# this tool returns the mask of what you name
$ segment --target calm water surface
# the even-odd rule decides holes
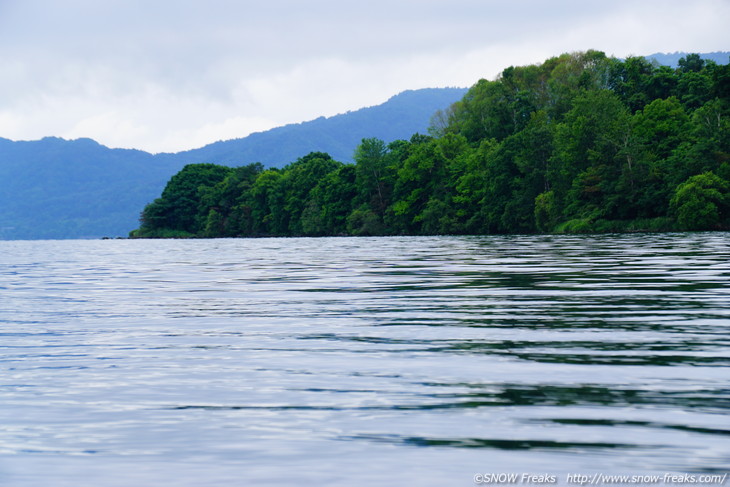
[[[476,473],[552,473],[564,484],[568,473],[725,473],[730,465],[730,233],[648,235],[286,239],[166,241],[0,241],[0,486],[221,486],[258,485],[363,486],[368,485],[471,486]]]

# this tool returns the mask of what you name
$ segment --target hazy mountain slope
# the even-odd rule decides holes
[[[211,144],[202,148],[176,154],[152,154],[136,150],[109,149],[90,139],[68,140],[51,137],[36,141],[13,141],[0,138],[0,239],[81,238],[85,237],[124,236],[138,225],[138,215],[145,205],[159,196],[169,178],[187,163],[212,162],[235,166],[253,162],[261,162],[268,166],[282,166],[312,151],[323,151],[342,161],[349,161],[354,150],[363,137],[379,137],[386,141],[410,137],[413,133],[426,131],[431,115],[438,109],[445,108],[462,97],[466,89],[425,89],[398,94],[384,104],[330,117],[278,128],[239,139]]]
[[[175,168],[155,162],[152,155],[141,151],[106,148],[89,139],[69,141],[57,138],[45,138],[39,141],[25,142],[0,141],[0,238],[28,239],[82,237],[93,237],[122,234],[127,225],[136,223],[139,212],[150,199],[160,191]]]
[[[363,138],[376,137],[388,142],[399,139],[408,139],[416,132],[425,133],[430,118],[436,110],[445,108],[461,98],[466,93],[466,89],[458,88],[408,90],[393,97],[383,104],[327,118],[321,117],[312,121],[280,127],[264,132],[252,134],[244,138],[214,143],[201,148],[175,154],[161,156],[184,163],[199,162],[212,162],[237,166],[259,161],[266,166],[281,167],[312,151],[328,152],[336,161],[351,162],[354,150]]]

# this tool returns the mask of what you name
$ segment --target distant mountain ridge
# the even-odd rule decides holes
[[[33,239],[113,236],[122,234],[122,226],[135,220],[141,203],[160,190],[174,167],[156,163],[153,155],[142,151],[107,148],[90,139],[66,140],[48,136],[38,141],[12,141],[0,138],[0,183],[3,187],[0,193],[0,239]]]
[[[90,139],[65,140],[57,137],[48,137],[35,141],[16,141],[0,138],[0,239],[34,239],[89,238],[124,236],[138,225],[138,216],[144,206],[158,196],[171,176],[189,163],[211,162],[234,166],[260,162],[269,167],[281,167],[312,151],[327,152],[334,158],[343,162],[351,161],[354,150],[363,138],[378,137],[387,142],[410,137],[416,132],[425,133],[432,115],[436,110],[446,108],[464,95],[467,88],[434,88],[407,91],[394,96],[382,104],[327,118],[321,117],[312,121],[288,125],[238,139],[213,143],[198,149],[172,154],[152,154],[138,150],[108,148]]]
[[[675,52],[673,53],[655,53],[644,57],[650,60],[656,60],[661,65],[665,65],[674,68],[678,68],[678,61],[689,53],[683,52]],[[730,52],[726,51],[716,51],[718,52],[703,53],[699,55],[703,59],[713,61],[718,64],[728,64],[730,56]]]

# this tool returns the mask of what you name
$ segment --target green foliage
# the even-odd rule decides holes
[[[371,210],[365,207],[361,207],[353,211],[347,218],[347,230],[350,235],[362,236],[381,235],[383,234],[385,229],[378,215]]]
[[[381,222],[388,203],[390,188],[388,173],[388,151],[384,142],[376,138],[362,139],[362,141],[355,151],[354,159],[356,164],[356,186],[359,202],[368,206]]]
[[[144,209],[141,226],[133,236],[236,236],[432,234],[546,232],[571,233],[730,229],[730,136],[729,69],[691,55],[681,60],[677,69],[657,66],[642,58],[614,59],[596,51],[560,55],[540,65],[506,68],[495,81],[479,80],[457,104],[434,115],[429,135],[417,135],[388,144],[376,137],[363,139],[353,154],[354,164],[341,164],[325,153],[314,152],[278,170],[255,165],[232,169],[210,164],[188,166],[171,179],[161,197]]]
[[[163,191],[161,197],[145,207],[141,217],[141,233],[156,235],[164,231],[182,232],[195,235],[205,228],[205,220],[209,211],[203,203],[205,190],[224,180],[232,170],[230,168],[213,164],[206,163],[187,165],[170,180]]]
[[[280,218],[280,226],[275,229],[275,234],[292,235],[300,235],[305,233],[302,224],[302,213],[308,206],[311,192],[325,176],[338,168],[342,164],[335,161],[327,154],[319,152],[313,152],[284,168],[282,172],[282,180],[279,189],[283,203]]]
[[[357,195],[355,165],[343,165],[325,176],[311,192],[309,206],[305,209],[306,217],[303,213],[303,232],[308,235],[343,235],[348,233],[347,219],[352,211]]]
[[[534,211],[535,223],[538,230],[542,232],[549,232],[558,224],[559,214],[555,197],[555,193],[552,191],[548,191],[538,195],[535,199]]]
[[[593,233],[592,221],[588,218],[582,218],[580,219],[573,219],[563,223],[559,225],[556,229],[556,233],[567,233],[576,234]]]
[[[711,172],[693,176],[678,186],[670,202],[671,211],[675,215],[680,228],[687,230],[712,230],[728,226],[730,214],[730,183]]]

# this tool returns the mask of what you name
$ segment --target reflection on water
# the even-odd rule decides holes
[[[727,413],[730,409],[730,267],[727,233],[645,235],[288,239],[176,241],[84,241],[0,242],[0,369],[0,485],[471,485],[476,472],[717,472],[730,466]]]

